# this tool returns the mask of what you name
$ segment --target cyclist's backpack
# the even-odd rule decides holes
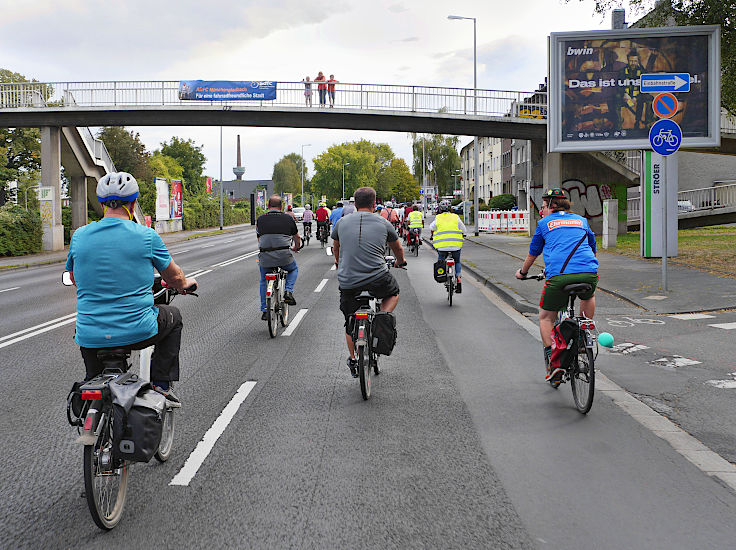
[[[439,260],[434,263],[434,278],[436,282],[441,283],[446,282],[447,278],[447,271],[446,262],[443,258],[443,260]]]
[[[376,354],[390,356],[393,350],[397,339],[396,320],[392,313],[388,312],[377,312],[374,317],[372,325],[372,346],[373,350]]]
[[[161,394],[151,389],[150,383],[133,378],[124,384],[111,383],[109,387],[113,396],[113,458],[139,462],[148,462],[157,450],[161,441],[166,398]]]
[[[554,327],[552,331],[552,337],[553,341],[550,359],[550,372],[554,372],[555,369],[559,368],[565,370],[570,366],[576,352],[576,336],[578,332],[578,326],[576,322],[570,319],[565,319]]]

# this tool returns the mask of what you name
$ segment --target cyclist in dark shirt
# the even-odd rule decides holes
[[[284,302],[290,305],[296,305],[293,292],[298,275],[298,268],[291,252],[298,252],[301,242],[294,218],[282,212],[282,198],[278,195],[272,195],[268,202],[269,211],[257,218],[256,227],[260,251],[259,255],[260,283],[260,306],[262,313],[261,320],[267,320],[266,303],[266,281],[265,276],[275,267],[281,267],[287,272],[284,296]]]

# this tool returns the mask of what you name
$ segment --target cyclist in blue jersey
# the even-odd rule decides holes
[[[561,290],[565,285],[573,283],[589,283],[592,288],[590,292],[580,296],[581,313],[591,320],[595,312],[595,298],[594,294],[598,281],[598,261],[596,257],[596,247],[595,236],[585,218],[569,212],[571,206],[562,189],[556,188],[548,191],[543,195],[542,218],[538,224],[530,245],[529,253],[522,266],[515,274],[518,279],[524,278],[540,253],[544,257],[546,283],[540,299],[539,322],[545,357],[549,359],[551,353],[552,339],[551,333],[559,311],[565,309],[569,297]]]
[[[77,289],[77,312],[75,341],[80,347],[88,380],[101,373],[104,367],[96,356],[100,348],[128,347],[137,350],[156,345],[151,360],[151,380],[157,390],[176,400],[171,392],[170,383],[179,379],[179,354],[182,326],[182,317],[178,309],[170,305],[154,305],[152,290],[155,269],[159,271],[164,281],[182,293],[197,284],[195,279],[186,277],[181,269],[173,260],[156,230],[135,223],[132,216],[139,191],[138,184],[132,175],[122,172],[106,174],[99,182],[96,190],[97,198],[104,208],[103,219],[77,229],[71,239],[66,266]]]

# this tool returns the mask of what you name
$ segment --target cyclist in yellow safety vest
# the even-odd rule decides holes
[[[444,260],[449,254],[455,259],[455,267],[457,279],[456,293],[462,293],[461,279],[460,274],[461,270],[460,257],[466,231],[466,228],[459,216],[449,211],[448,205],[440,204],[438,211],[439,213],[429,226],[433,240],[433,246],[438,252],[438,261]]]
[[[422,213],[419,209],[419,205],[414,205],[413,210],[409,213],[407,218],[408,222],[409,233],[415,235],[417,240],[417,244],[421,244],[421,231],[424,226],[424,218]],[[410,243],[409,238],[407,236],[407,243]]]

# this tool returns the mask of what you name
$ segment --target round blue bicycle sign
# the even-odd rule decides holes
[[[649,138],[652,149],[659,154],[665,156],[675,153],[679,148],[682,142],[682,131],[678,124],[671,120],[667,119],[663,119],[658,121],[650,128]]]

